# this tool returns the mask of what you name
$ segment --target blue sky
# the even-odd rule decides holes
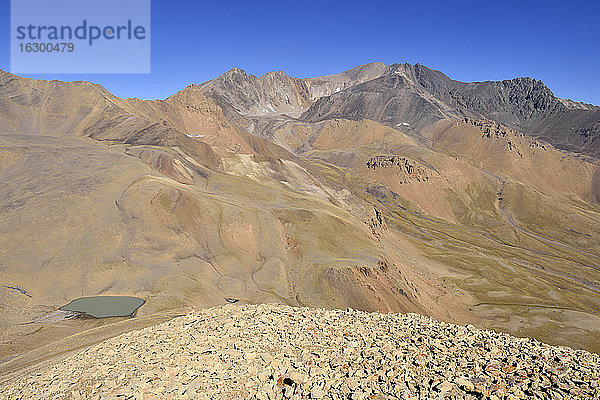
[[[165,98],[192,82],[200,83],[213,78],[235,66],[257,75],[280,69],[292,76],[307,77],[336,73],[357,65],[375,61],[420,63],[440,70],[454,79],[465,81],[496,80],[525,76],[541,79],[559,96],[600,105],[600,2],[596,1],[391,1],[227,1],[215,2],[172,0],[152,0],[152,74],[132,74],[26,75],[35,79],[86,80],[102,84],[110,91],[122,97]],[[0,69],[9,70],[9,0],[0,0]]]

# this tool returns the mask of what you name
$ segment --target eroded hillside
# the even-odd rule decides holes
[[[80,295],[131,294],[147,300],[137,314],[142,316],[186,306],[216,306],[230,299],[250,303],[276,301],[290,305],[392,312],[417,312],[450,322],[467,323],[600,352],[600,250],[597,158],[565,151],[517,126],[506,126],[491,117],[521,107],[520,99],[504,98],[502,105],[479,93],[480,86],[497,88],[505,84],[463,84],[421,66],[372,64],[333,76],[300,80],[278,72],[258,78],[235,69],[205,84],[191,85],[165,100],[119,99],[97,85],[29,80],[4,73],[0,74],[0,214],[0,284],[24,289],[27,295],[6,287],[0,289],[0,305],[3,309],[0,359],[102,322],[79,321],[18,325],[50,318],[59,306]],[[459,89],[472,100],[458,107],[450,106],[446,95]],[[596,110],[570,106],[590,119]]]

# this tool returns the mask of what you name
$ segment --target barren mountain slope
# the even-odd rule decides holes
[[[424,313],[446,321],[465,322],[560,344],[600,351],[600,252],[597,159],[568,153],[518,131],[482,118],[483,112],[454,106],[448,92],[466,94],[473,84],[458,83],[423,66],[370,64],[337,76],[300,80],[276,72],[257,78],[235,69],[208,83],[189,87],[163,101],[121,100],[93,84],[34,81],[2,73],[0,83],[0,176],[6,190],[0,193],[2,220],[8,222],[0,232],[0,284],[25,288],[32,298],[5,287],[0,290],[0,305],[4,310],[1,354],[8,356],[88,326],[72,321],[49,324],[16,325],[51,313],[77,295],[132,294],[146,299],[140,316],[187,306],[211,306],[225,303],[227,298],[249,303],[276,301],[292,305]],[[508,97],[491,109],[509,111],[529,103]],[[475,90],[470,101],[487,97]]]
[[[465,83],[452,80],[442,73],[418,64],[395,64],[387,67],[386,71],[375,79],[320,98],[302,116],[309,121],[348,117],[353,119],[368,118],[394,127],[408,124],[418,131],[439,120],[449,118],[486,118],[498,121],[529,135],[541,137],[558,147],[598,156],[600,152],[600,111],[594,107],[573,107],[574,101],[565,106],[565,101],[554,96],[550,90],[540,81],[528,78],[517,78],[512,80]]]
[[[378,62],[358,66],[349,70],[333,75],[303,79],[307,85],[310,93],[311,98],[313,101],[325,96],[333,94],[352,86],[360,84],[376,78],[382,75],[386,69],[386,64]]]
[[[480,299],[471,311],[489,326],[558,343],[562,340],[593,342],[598,333],[598,238],[596,226],[600,222],[596,198],[598,169],[597,159],[564,152],[548,143],[482,117],[484,113],[515,115],[525,121],[553,107],[555,102],[551,92],[539,82],[529,79],[471,84],[452,81],[442,74],[421,65],[392,65],[380,76],[321,98],[299,120],[273,115],[253,118],[253,133],[283,146],[304,159],[333,166],[350,174],[343,184],[351,192],[375,204],[384,226],[378,234],[390,250],[409,247],[402,238],[408,237],[430,260],[422,262],[430,272],[437,261],[459,273],[453,281]],[[328,112],[317,118],[311,118],[321,106]],[[386,127],[364,117],[384,121]],[[459,105],[459,98],[468,99],[467,104]]]
[[[323,164],[313,166],[264,139],[236,133],[223,122],[212,136],[239,140],[235,148],[215,140],[214,146],[178,131],[215,127],[209,119],[219,115],[219,108],[201,97],[195,98],[206,107],[195,112],[170,98],[165,103],[116,100],[93,85],[33,81],[6,75],[10,90],[2,95],[2,105],[12,112],[2,125],[0,163],[3,186],[1,211],[3,223],[0,235],[1,284],[25,289],[29,297],[5,286],[1,290],[2,324],[1,355],[9,356],[90,325],[67,321],[56,324],[16,324],[61,317],[53,311],[76,296],[102,294],[132,294],[146,299],[139,316],[188,305],[207,306],[226,303],[225,297],[252,303],[277,300],[288,304],[378,310],[431,312],[446,316],[447,312],[438,299],[446,295],[448,289],[436,288],[432,277],[419,276],[399,254],[387,254],[371,226],[378,221],[371,205],[348,191],[340,184],[345,174]],[[57,103],[85,108],[77,118],[67,111],[48,112]],[[457,304],[449,313],[462,320],[465,308],[459,300],[448,300]],[[58,87],[33,103],[19,100]],[[39,115],[36,125],[15,117]],[[105,142],[84,137],[92,128],[94,137]],[[419,286],[431,286],[433,290],[418,291]],[[85,103],[79,90],[84,85]],[[106,125],[95,125],[96,118]]]
[[[291,78],[281,71],[268,73],[258,78],[253,75],[247,75],[245,71],[238,68],[234,68],[213,80],[200,85],[200,90],[222,108],[227,116],[232,119],[236,113],[249,117],[281,114],[285,114],[295,117],[300,115],[310,104],[310,96],[307,85],[302,81],[296,78]]]

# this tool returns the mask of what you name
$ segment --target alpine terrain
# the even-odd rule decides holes
[[[116,396],[125,383],[135,396],[146,391],[160,398],[191,396],[214,383],[214,398],[262,396],[355,398],[352,393],[383,398],[419,393],[422,399],[448,395],[478,398],[592,398],[599,395],[598,356],[600,337],[600,107],[556,97],[542,81],[526,78],[464,84],[424,65],[372,63],[330,76],[300,79],[278,71],[256,77],[236,67],[210,81],[191,85],[163,100],[122,99],[94,83],[34,80],[0,72],[0,398]],[[132,295],[145,301],[133,318],[93,318],[59,308],[75,298],[100,295]],[[148,377],[135,369],[135,357],[149,365],[159,348],[167,349],[162,363],[192,354],[215,371],[190,368],[186,378],[172,364],[157,368]],[[117,372],[90,360],[116,356],[107,349],[121,348],[128,366]],[[98,375],[69,387],[73,367],[96,364]],[[238,323],[272,341],[251,345]],[[449,367],[448,354],[459,354],[465,361]],[[406,360],[416,364],[410,373],[395,367]],[[157,393],[145,386],[154,379],[164,384]],[[243,365],[239,376],[222,365]],[[374,367],[388,358],[393,368]],[[172,353],[177,345],[189,352]],[[211,381],[216,375],[226,386]],[[327,364],[318,355],[329,354]]]

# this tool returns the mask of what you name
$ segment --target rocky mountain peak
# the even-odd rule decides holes
[[[221,107],[226,115],[233,119],[237,119],[241,116],[250,117],[285,114],[292,116],[298,116],[310,105],[309,94],[305,83],[298,79],[289,77],[282,71],[269,72],[258,78],[254,75],[248,75],[245,71],[238,68],[234,68],[219,77],[200,86],[204,95],[212,100]]]
[[[444,74],[440,72],[420,64],[415,64],[406,63],[402,64],[394,64],[389,66],[386,75],[391,76],[402,76],[407,83],[416,87],[425,89],[434,94],[440,95],[448,91],[448,87],[453,81]]]
[[[223,77],[232,77],[241,76],[246,77],[247,75],[246,71],[242,69],[237,67],[233,67],[222,75],[220,76]]]
[[[530,117],[536,112],[541,111],[552,110],[558,107],[562,108],[563,106],[552,92],[542,81],[527,77],[521,77],[502,81],[499,83],[492,82],[489,86],[490,91],[489,95],[494,97],[490,103],[501,109],[509,109],[519,115]]]
[[[262,75],[259,79],[264,79],[283,78],[291,78],[283,71],[271,71]]]

